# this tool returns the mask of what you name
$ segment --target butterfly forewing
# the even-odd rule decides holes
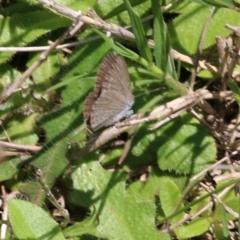
[[[98,129],[112,125],[120,120],[129,116],[132,114],[131,108],[134,102],[134,97],[131,91],[130,80],[126,64],[124,60],[121,56],[116,56],[110,52],[105,58],[101,66],[97,76],[97,80],[95,86],[94,91],[90,93],[86,100],[84,111],[84,118],[94,131],[98,130]]]
[[[116,57],[114,54],[110,53],[104,59],[98,72],[96,81],[95,86],[93,91],[89,93],[88,97],[86,99],[84,107],[84,113],[83,111],[84,117],[84,121],[88,123],[90,123],[90,117],[92,110],[92,108],[95,102],[99,96],[103,88],[103,82],[106,81],[106,77],[109,73],[110,69],[111,70],[113,62],[115,61]]]

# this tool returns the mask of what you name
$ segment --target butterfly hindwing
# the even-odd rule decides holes
[[[126,98],[122,95],[121,95],[117,92],[111,91],[98,98],[93,106],[93,110],[91,116],[91,126],[93,130],[97,130],[100,128],[112,125],[117,122],[126,117],[130,116],[133,113],[130,110],[133,104],[133,101],[127,104],[126,103]]]

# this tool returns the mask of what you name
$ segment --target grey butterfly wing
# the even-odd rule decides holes
[[[128,117],[134,113],[131,109],[132,106],[134,102],[133,98],[131,101],[126,102],[126,99],[124,95],[120,95],[118,92],[112,91],[104,95],[102,95],[98,99],[93,106],[91,117],[91,121],[90,119],[92,129],[95,131],[103,127],[105,127],[110,126],[124,118]]]
[[[113,54],[109,54],[105,59],[101,68],[98,74],[99,80],[104,76],[104,81],[97,80],[98,83],[101,83],[101,92],[99,96],[94,103],[92,107],[90,122],[91,127],[95,131],[103,127],[109,126],[132,114],[131,108],[134,102],[134,97],[131,90],[130,80],[126,64],[122,56],[116,56]],[[107,71],[100,71],[104,69]]]
[[[110,53],[106,58],[106,65],[109,69],[108,73],[105,76],[105,80],[102,84],[102,89],[105,90],[110,91],[114,91],[118,92],[123,95],[128,99],[131,100],[132,98],[132,94],[130,82],[130,79],[128,71],[127,66],[122,56],[116,56],[112,53]]]
[[[120,76],[119,74],[119,67],[124,69],[123,70],[123,76],[125,72],[127,77],[128,76],[128,72],[127,71],[126,66],[120,66],[118,67],[119,63],[118,64],[118,59],[113,53],[109,53],[104,59],[97,74],[97,76],[95,85],[94,90],[90,93],[86,99],[84,107],[84,113],[83,111],[84,117],[84,121],[88,124],[90,124],[91,114],[92,114],[93,106],[99,97],[102,92],[103,95],[104,91],[106,91],[112,86],[114,86],[114,82],[113,84],[108,84],[109,81],[112,81],[112,76],[116,75]],[[120,88],[119,87],[117,82],[116,89]],[[118,74],[115,74],[116,68]],[[123,60],[123,64],[125,64],[124,60],[122,59]]]
[[[90,124],[91,115],[93,106],[96,101],[98,98],[102,90],[103,85],[102,87],[104,81],[106,81],[106,77],[108,73],[115,58],[115,55],[111,54],[107,55],[104,59],[98,72],[96,81],[94,89],[92,92],[90,92],[86,99],[84,107],[83,116],[84,114],[84,121],[88,124]]]

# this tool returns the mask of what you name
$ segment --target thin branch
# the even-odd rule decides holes
[[[4,185],[1,185],[1,191],[2,195],[1,193],[2,198],[1,196],[2,203],[1,210],[2,208],[1,213],[2,219],[3,221],[7,221],[8,219],[8,215],[7,198],[7,193]],[[6,239],[7,237],[7,231],[9,227],[8,226],[8,225],[3,223],[2,225],[1,223],[1,239]]]
[[[39,151],[43,148],[39,146],[36,146],[24,145],[8,142],[0,141],[0,147],[5,148],[7,148],[13,150],[17,150],[23,152],[32,152],[34,153]]]
[[[81,157],[90,152],[100,147],[112,139],[116,137],[133,126],[142,123],[146,122],[155,121],[159,119],[159,117],[162,121],[167,118],[169,122],[172,118],[171,116],[175,117],[184,111],[192,107],[200,102],[205,99],[209,99],[218,98],[222,99],[228,97],[232,95],[232,91],[228,91],[217,93],[211,93],[206,90],[203,91],[201,90],[179,98],[169,102],[163,105],[156,108],[149,113],[148,116],[138,119],[138,115],[136,115],[126,121],[121,122],[116,124],[115,127],[111,127],[96,135],[92,137],[85,147],[79,151],[74,153],[69,156],[71,159]]]
[[[124,161],[128,154],[131,149],[133,138],[133,134],[135,131],[137,127],[138,126],[134,126],[131,130],[129,134],[130,136],[125,144],[123,150],[123,154],[122,152],[121,156],[118,161],[118,165],[121,165]]]
[[[124,28],[112,23],[108,23],[104,21],[97,15],[93,9],[89,9],[88,14],[79,14],[79,12],[75,11],[52,0],[38,0],[38,2],[42,4],[49,9],[55,11],[60,14],[64,16],[72,19],[75,20],[77,19],[83,23],[87,24],[89,26],[93,26],[105,32],[110,32],[114,35],[118,36],[122,38],[125,38],[129,40],[134,40],[135,38],[134,34]]]
[[[190,78],[190,85],[191,89],[194,89],[195,78],[196,78],[198,70],[198,64],[200,56],[201,56],[204,42],[207,32],[208,29],[210,25],[211,19],[214,13],[216,8],[214,7],[212,7],[209,15],[204,26],[204,28],[201,35],[200,42],[199,42],[197,54],[194,66],[193,71]]]
[[[49,49],[49,46],[38,46],[36,47],[0,47],[0,52],[31,52],[44,51]],[[58,45],[55,49],[59,50],[60,49],[68,48],[78,46],[87,43],[91,42],[100,38],[100,36],[94,36],[92,37],[91,37],[81,40],[69,43],[63,44]]]
[[[64,16],[75,20],[78,16],[78,19],[88,25],[93,26],[103,31],[104,32],[110,32],[113,36],[117,36],[117,37],[126,39],[131,41],[135,41],[135,37],[133,33],[125,28],[112,23],[108,23],[102,20],[96,13],[93,9],[89,10],[88,14],[83,14],[79,17],[79,13],[71,9],[61,5],[57,3],[52,0],[37,0],[46,7]],[[183,61],[192,65],[197,61],[176,51],[176,50],[171,49],[171,53],[174,59],[179,59]],[[218,71],[216,67],[210,64],[203,61],[199,61],[198,65],[203,69],[206,69],[216,74]],[[149,39],[148,42],[149,47],[154,48],[154,41],[151,39]]]
[[[40,169],[36,169],[36,174],[39,181],[46,195],[51,203],[58,209],[60,213],[64,218],[64,222],[61,223],[61,227],[64,228],[68,225],[70,218],[69,220],[69,215],[68,211],[61,206],[58,202],[55,197],[52,193],[47,184],[42,174],[42,171]]]
[[[191,65],[193,65],[197,62],[196,61],[195,59],[180,53],[173,49],[171,49],[171,53],[174,59],[179,60],[183,62],[187,63]],[[207,70],[215,74],[219,74],[218,71],[218,69],[214,66],[210,65],[212,64],[207,63],[204,61],[198,61],[198,66],[202,69]]]
[[[40,151],[42,147],[38,146],[23,145],[19,144],[12,143],[3,141],[0,141],[0,147],[9,148],[15,150],[21,151],[32,152],[36,152]]]

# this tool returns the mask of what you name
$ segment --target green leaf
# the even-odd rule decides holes
[[[188,55],[192,55],[196,54],[196,53],[205,23],[209,15],[210,11],[210,7],[205,6],[194,3],[190,3],[186,8],[185,6],[183,13],[176,17],[172,22],[168,24],[168,29],[172,48],[173,48],[180,52]],[[203,50],[207,49],[213,46],[216,42],[215,35],[221,34],[222,38],[228,36],[231,32],[223,26],[226,24],[226,20],[227,18],[227,23],[234,26],[238,25],[238,14],[236,11],[224,8],[217,9],[212,18],[205,39],[204,38]],[[214,60],[216,61],[216,57]]]
[[[228,225],[227,221],[226,212],[223,206],[219,207],[221,208],[221,221],[223,225],[223,231],[224,239],[231,239],[229,230],[228,229]]]
[[[234,97],[239,106],[240,106],[240,89],[238,85],[235,81],[231,80],[227,82],[228,86],[233,92]]]
[[[15,199],[13,199],[8,202],[9,218],[12,227],[14,232],[18,239],[54,239],[58,240],[65,239],[58,224],[51,218],[49,214],[48,214],[38,206],[28,202]]]
[[[175,175],[171,173],[167,173],[160,170],[156,166],[152,166],[150,175],[145,182],[139,181],[134,182],[129,184],[126,194],[126,200],[131,203],[150,202],[155,201],[157,208],[157,214],[156,218],[160,224],[164,223],[166,220],[166,216],[172,223],[177,221],[184,216],[184,211],[180,209],[184,205],[180,203],[180,208],[178,208],[177,213],[173,211],[181,196],[179,193],[185,189],[187,180],[188,180],[186,176]],[[167,217],[172,216],[169,218]],[[176,195],[173,194],[176,193]]]
[[[196,174],[215,162],[216,152],[216,148],[214,139],[213,139],[202,125],[196,120],[184,114],[180,117],[179,117],[165,125],[161,129],[161,134],[158,139],[158,148],[157,152],[158,156],[158,164],[160,168],[165,170],[170,169],[174,170],[178,173],[191,174]]]
[[[9,179],[12,179],[16,173],[18,173],[21,169],[21,159],[18,158],[20,157],[14,157],[7,161],[1,162],[0,175],[0,182],[5,181]],[[5,160],[6,159],[1,159],[1,161]]]
[[[83,221],[75,224],[71,226],[66,228],[63,232],[65,237],[75,237],[80,236],[91,231],[92,230],[97,227],[98,221],[98,219],[96,215],[96,210],[94,207],[94,211],[90,214],[92,215]]]
[[[181,226],[175,229],[174,230],[179,240],[180,239],[188,239],[194,237],[201,236],[203,233],[207,232],[211,224],[211,223],[208,218],[203,217],[205,218],[200,217],[195,219],[190,223],[184,226]]]
[[[133,30],[135,37],[136,42],[138,49],[139,52],[142,58],[143,57],[148,62],[151,67],[152,64],[152,58],[150,50],[148,46],[148,45],[145,32],[144,31],[141,21],[141,20],[139,17],[132,8],[128,0],[124,0],[126,8],[128,12],[131,22]]]
[[[160,197],[161,207],[166,217],[167,216],[174,214],[174,211],[176,206],[179,202],[181,199],[181,193],[179,189],[175,184],[175,183],[168,178],[163,178],[161,179],[159,197]],[[180,212],[179,214],[175,215],[170,219],[172,224],[176,223],[184,217],[184,212]],[[182,202],[179,207],[181,209],[183,206]]]
[[[164,22],[163,18],[162,13],[160,10],[159,0],[152,0],[153,21],[154,27],[154,42],[155,44],[154,49],[154,53],[156,61],[156,66],[163,70],[165,72],[166,72],[168,65],[168,58],[170,50],[167,28],[165,23]]]
[[[74,190],[70,197],[72,203],[88,207],[92,207],[94,204],[99,219],[99,223],[96,228],[88,233],[89,234],[102,238],[113,239],[117,237],[118,240],[125,239],[170,239],[168,234],[163,234],[155,228],[155,206],[153,201],[141,201],[137,203],[131,201],[131,202],[125,199],[125,181],[127,180],[127,176],[121,171],[109,172],[103,169],[99,163],[95,161],[90,161],[92,162],[85,163],[76,168],[72,176],[73,180],[73,186]]]

